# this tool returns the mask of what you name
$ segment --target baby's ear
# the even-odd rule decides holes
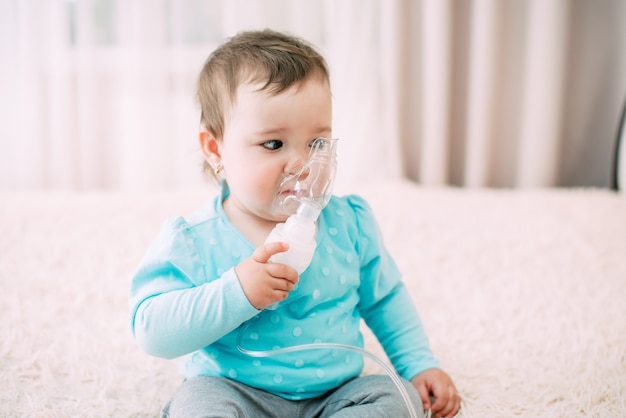
[[[209,130],[205,128],[201,128],[199,135],[199,142],[205,161],[212,167],[214,171],[221,165],[221,155],[219,149],[219,143],[214,134]]]

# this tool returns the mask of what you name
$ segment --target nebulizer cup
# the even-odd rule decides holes
[[[316,245],[315,239],[317,218],[330,199],[336,171],[336,139],[318,138],[312,142],[308,160],[296,173],[284,173],[277,183],[273,211],[278,216],[288,216],[286,222],[277,224],[268,237],[265,242],[285,242],[289,243],[289,249],[285,252],[275,254],[269,261],[291,265],[300,274],[305,271],[312,259]]]

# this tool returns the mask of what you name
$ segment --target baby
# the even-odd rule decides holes
[[[133,332],[140,346],[151,355],[170,359],[185,355],[184,381],[162,410],[164,417],[212,416],[219,417],[411,417],[399,388],[405,390],[415,411],[429,410],[438,417],[453,417],[460,408],[460,398],[450,377],[442,371],[432,353],[418,315],[395,264],[385,247],[371,209],[360,196],[330,196],[335,161],[331,119],[331,92],[326,61],[311,45],[292,35],[266,30],[240,33],[214,51],[203,66],[196,89],[201,108],[200,145],[207,169],[220,183],[221,193],[211,202],[188,217],[168,220],[145,255],[132,280],[130,299]],[[300,274],[294,267],[272,260],[290,249],[288,242],[265,242],[276,225],[285,221],[305,200],[319,211],[315,226],[315,249],[310,264]],[[339,345],[364,347],[359,327],[361,319],[372,329],[402,379],[397,388],[389,377],[376,375],[361,376],[364,361],[359,353],[341,349]],[[281,349],[313,343],[334,343],[336,348],[320,348],[289,352]],[[256,351],[275,351],[277,355],[250,355]]]

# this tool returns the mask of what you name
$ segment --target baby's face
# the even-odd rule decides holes
[[[240,217],[252,217],[254,221],[280,221],[284,219],[275,219],[272,210],[276,185],[282,174],[297,171],[308,159],[311,144],[318,137],[331,138],[331,95],[328,83],[317,78],[312,78],[302,84],[293,86],[278,95],[264,91],[258,91],[260,84],[246,84],[239,86],[234,105],[226,115],[224,135],[220,148],[225,177],[230,187],[230,194],[227,213]]]

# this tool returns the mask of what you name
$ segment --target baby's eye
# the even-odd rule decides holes
[[[280,148],[283,146],[283,142],[280,140],[270,140],[262,143],[261,145],[265,148],[269,150],[275,150]]]
[[[322,149],[326,147],[328,141],[326,138],[322,137],[317,137],[319,138],[314,139],[309,146],[314,149]]]

